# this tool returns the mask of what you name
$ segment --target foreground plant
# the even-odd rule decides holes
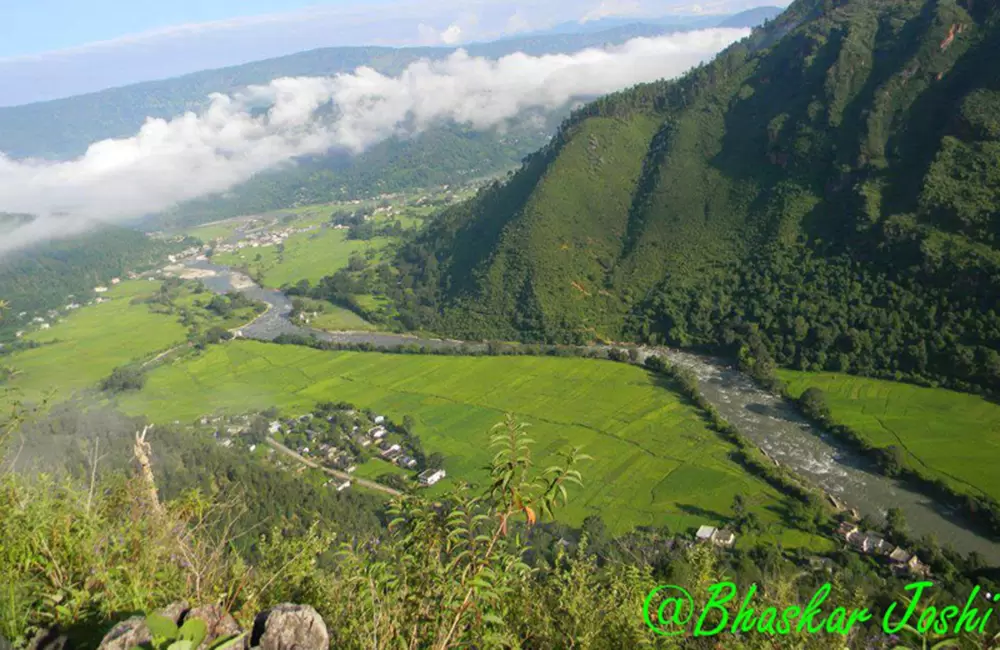
[[[152,642],[144,647],[136,647],[132,650],[194,650],[200,647],[207,636],[207,626],[205,622],[196,618],[188,619],[179,628],[172,620],[157,614],[152,614],[146,617],[146,624],[152,636]],[[207,650],[225,650],[236,647],[244,638],[246,634],[240,634],[220,638],[213,641],[207,646]]]

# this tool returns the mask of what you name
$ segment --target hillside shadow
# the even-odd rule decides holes
[[[692,504],[685,504],[677,503],[677,508],[683,512],[690,515],[700,517],[721,525],[728,523],[730,517],[719,512]]]

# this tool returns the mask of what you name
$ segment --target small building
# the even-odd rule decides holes
[[[340,492],[349,488],[351,485],[351,481],[344,481],[344,482],[339,485],[338,484],[337,491]]]
[[[846,540],[851,536],[859,531],[858,526],[851,522],[844,521],[838,527],[837,532],[838,536]]]
[[[726,530],[717,530],[711,541],[718,546],[731,547],[734,545],[736,537],[733,532]]]
[[[379,425],[384,423],[385,421],[385,417],[380,415],[376,415],[373,420],[376,425]]]
[[[731,547],[735,542],[736,536],[731,531],[720,529],[710,526],[701,526],[696,533],[696,538],[698,542],[710,542],[718,546],[727,547]]]
[[[428,486],[434,485],[442,479],[446,477],[446,473],[444,469],[440,469],[436,470],[427,470],[421,473],[418,477],[418,479],[421,485]]]
[[[48,323],[42,323],[40,327],[42,330],[46,330],[50,329],[51,325]]]
[[[117,285],[121,283],[121,279],[116,277],[111,279],[111,284],[113,285]]]
[[[269,423],[269,434],[275,434],[279,432],[281,428],[281,422],[276,420]]]
[[[411,468],[415,467],[417,464],[417,460],[409,456],[403,455],[398,458],[398,465],[402,467]]]
[[[257,446],[256,444],[251,444],[249,447],[249,451],[252,453],[256,450]]]
[[[354,465],[350,465],[352,466],[347,467],[345,471],[348,473],[354,473],[356,469],[356,466]]]
[[[899,564],[907,564],[911,560],[912,556],[908,551],[900,547],[896,547],[889,555],[889,560],[894,563]]]
[[[372,439],[376,440],[380,440],[387,435],[387,430],[382,426],[377,426],[368,431],[368,433]]]
[[[94,292],[97,293],[106,293],[108,290],[108,288],[104,286],[99,286],[94,288]]]

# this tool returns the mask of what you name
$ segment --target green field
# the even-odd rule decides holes
[[[169,290],[171,305],[139,302],[158,293],[162,285],[159,281],[129,281],[114,287],[104,295],[109,301],[69,312],[49,329],[30,332],[23,338],[42,344],[39,348],[21,351],[3,358],[3,365],[16,369],[16,374],[3,387],[15,390],[14,398],[36,401],[50,393],[54,399],[64,398],[81,389],[93,388],[115,368],[135,362],[151,360],[161,352],[185,343],[190,332],[199,333],[217,325],[232,330],[257,316],[251,307],[233,309],[225,319],[204,308],[214,295],[208,292],[195,293],[195,283],[188,282]]]
[[[419,356],[319,351],[308,348],[241,341],[211,347],[205,355],[156,368],[143,391],[123,398],[121,405],[127,412],[149,415],[154,421],[189,420],[206,413],[255,410],[274,405],[294,414],[325,400],[346,401],[380,412],[397,421],[412,415],[427,453],[443,452],[450,479],[483,480],[482,469],[493,455],[488,446],[488,430],[510,412],[531,423],[538,464],[546,467],[559,452],[577,444],[595,459],[584,466],[585,488],[575,490],[564,518],[575,523],[596,512],[618,533],[641,524],[683,529],[729,516],[734,494],[744,494],[766,523],[778,522],[784,497],[728,459],[733,448],[707,429],[696,411],[658,383],[661,379],[633,366],[585,359],[522,357],[492,358]],[[805,543],[809,539],[787,531],[782,536],[784,543]]]
[[[898,446],[908,452],[916,468],[934,478],[941,478],[962,491],[987,494],[1000,500],[1000,406],[978,396],[937,388],[928,388],[907,384],[832,373],[808,373],[793,371],[780,371],[779,376],[788,383],[790,392],[796,396],[809,387],[818,387],[825,392],[834,421],[849,426],[878,447]]]
[[[276,247],[248,248],[232,253],[219,253],[212,260],[217,263],[234,266],[247,265],[253,275],[262,272],[265,286],[275,288],[304,279],[314,283],[324,276],[331,275],[340,269],[346,267],[351,254],[356,251],[363,254],[370,249],[378,253],[392,241],[388,238],[376,238],[369,241],[347,240],[346,230],[324,229],[292,235],[285,243],[285,253],[279,254]]]
[[[20,392],[20,398],[35,400],[52,390],[56,398],[66,397],[74,391],[94,386],[116,367],[153,356],[157,353],[185,341],[187,330],[173,317],[152,313],[146,305],[131,305],[131,299],[152,294],[159,289],[160,282],[133,281],[122,283],[104,295],[112,300],[105,303],[86,307],[73,312],[47,330],[27,334],[24,338],[46,344],[41,347],[17,353],[3,360],[20,372],[6,386]]]
[[[303,305],[303,311],[307,313],[308,325],[314,328],[333,331],[376,331],[378,327],[350,310],[324,300],[319,300],[301,297],[296,297],[295,300]]]

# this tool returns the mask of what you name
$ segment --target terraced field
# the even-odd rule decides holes
[[[988,494],[1000,500],[1000,405],[977,396],[938,388],[928,388],[907,384],[832,373],[810,373],[781,370],[780,377],[787,382],[794,396],[813,386],[824,390],[834,420],[853,428],[878,447],[898,446],[908,453],[919,468],[933,477],[940,477],[961,490]]]
[[[733,448],[704,426],[697,412],[660,383],[662,379],[636,367],[609,362],[566,358],[493,358],[410,356],[369,353],[332,352],[238,340],[209,350],[202,356],[155,369],[143,391],[124,398],[122,405],[128,412],[148,414],[154,421],[189,419],[211,412],[239,412],[276,405],[292,415],[324,400],[345,401],[376,410],[396,420],[412,415],[426,450],[443,452],[450,477],[480,482],[492,453],[488,446],[488,430],[509,411],[531,424],[538,464],[544,467],[570,446],[580,446],[595,459],[583,468],[586,486],[574,494],[564,517],[577,524],[589,514],[599,514],[618,533],[639,525],[667,525],[677,530],[729,517],[734,494],[743,494],[766,523],[779,522],[784,497],[730,460]],[[785,530],[778,534],[785,544],[808,544],[817,540]]]

